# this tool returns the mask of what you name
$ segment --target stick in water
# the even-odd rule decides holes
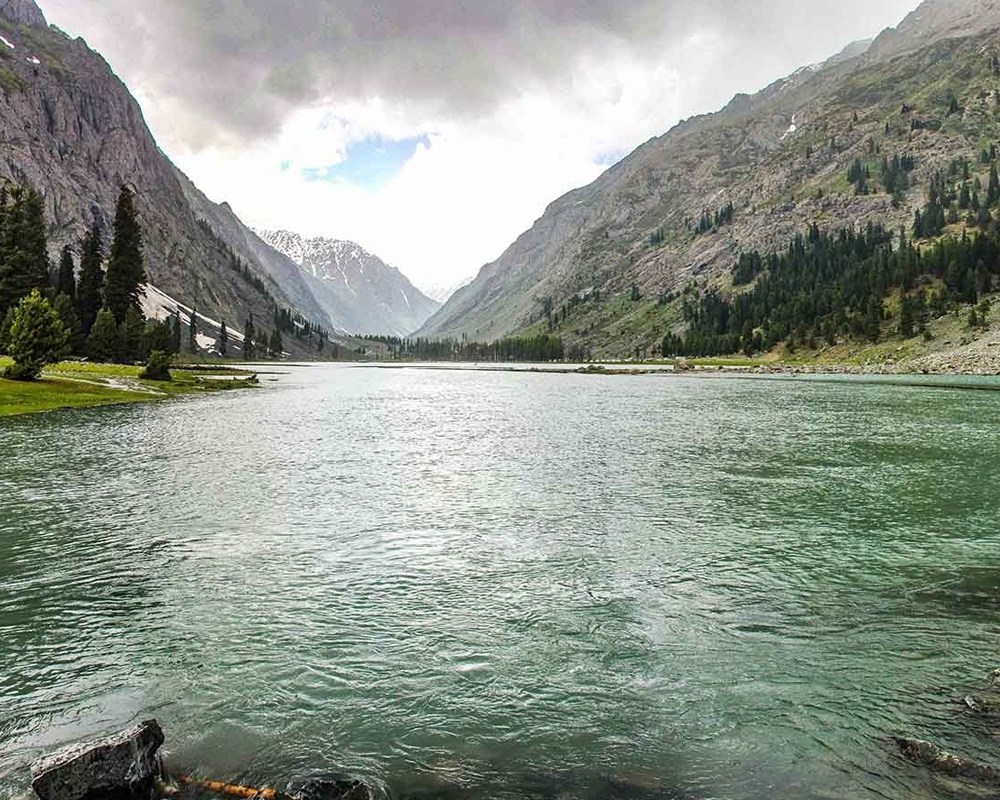
[[[273,789],[256,789],[219,782],[198,780],[184,775],[177,775],[175,780],[184,785],[192,786],[226,796],[258,800],[295,800],[291,796]]]

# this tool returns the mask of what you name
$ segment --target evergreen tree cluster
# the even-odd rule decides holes
[[[5,317],[0,343],[13,355],[16,346],[11,333],[18,304],[35,290],[60,321],[65,332],[64,353],[88,356],[96,360],[132,362],[146,357],[151,341],[160,331],[156,322],[147,326],[142,312],[141,299],[145,281],[142,236],[132,190],[122,186],[117,205],[111,248],[106,271],[101,231],[96,222],[82,242],[80,268],[77,272],[71,248],[65,247],[61,253],[58,268],[50,280],[47,251],[47,231],[41,197],[30,189],[0,190],[0,309]],[[44,309],[35,302],[26,307],[41,321]]]
[[[968,227],[989,228],[992,222],[992,209],[1000,205],[1000,178],[995,164],[991,166],[984,195],[981,195],[982,186],[979,176],[970,182],[969,164],[966,159],[952,161],[947,177],[939,172],[932,178],[928,188],[928,201],[924,208],[914,212],[913,235],[916,239],[939,237],[946,226],[958,223],[962,218],[961,213],[965,213],[964,221]]]
[[[754,287],[727,300],[712,290],[699,297],[685,296],[682,311],[690,329],[685,339],[669,333],[662,342],[663,356],[714,356],[740,352],[763,352],[784,341],[792,349],[801,344],[813,346],[821,340],[833,345],[842,335],[878,341],[885,315],[885,299],[894,292],[902,297],[898,332],[907,337],[930,316],[941,316],[957,302],[975,304],[982,295],[992,290],[1000,273],[1000,239],[992,229],[976,237],[945,238],[930,248],[919,249],[901,233],[898,247],[893,248],[893,237],[880,227],[870,225],[862,233],[846,229],[835,234],[821,233],[816,226],[793,240],[785,253],[762,256],[756,253],[746,254],[736,269],[748,274],[756,270],[759,278]],[[942,287],[929,292],[924,283]]]
[[[562,339],[545,334],[527,337],[506,337],[491,343],[461,341],[454,339],[407,339],[399,337],[375,336],[365,336],[362,340],[380,343],[386,346],[392,359],[398,360],[473,362],[540,362],[563,361],[566,355]]]
[[[720,228],[725,225],[732,224],[734,217],[734,207],[731,201],[724,206],[715,211],[714,214],[708,210],[703,211],[696,228],[696,234],[703,234]]]
[[[35,289],[48,289],[50,284],[50,267],[47,246],[47,230],[44,218],[44,206],[41,196],[35,191],[16,188],[10,191],[5,187],[0,190],[0,319],[4,319],[15,307]]]
[[[543,298],[543,313],[547,321],[548,331],[552,332],[555,328],[567,321],[579,307],[587,303],[600,303],[602,295],[599,289],[595,289],[588,293],[574,293],[567,302],[556,308],[551,297]],[[632,287],[633,293],[638,289]]]
[[[881,166],[881,176],[886,192],[893,195],[893,202],[896,207],[902,204],[903,195],[909,187],[909,175],[916,167],[914,156],[907,154],[896,154],[891,161],[884,155]]]
[[[865,195],[869,194],[868,182],[871,178],[870,168],[858,157],[851,165],[848,169],[847,180],[849,184],[855,186],[855,193],[859,195]]]

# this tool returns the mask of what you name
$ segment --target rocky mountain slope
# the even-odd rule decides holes
[[[48,24],[32,0],[0,0],[0,180],[32,186],[43,194],[49,224],[50,245],[54,252],[67,243],[75,248],[94,219],[110,232],[119,187],[126,182],[135,188],[146,242],[146,267],[150,282],[163,292],[239,329],[250,313],[260,320],[270,320],[273,304],[297,310],[315,323],[329,327],[330,321],[317,304],[284,288],[249,247],[235,248],[264,286],[263,291],[234,271],[226,244],[199,219],[217,224],[208,212],[208,201],[199,209],[187,197],[196,192],[157,146],[135,101],[101,56],[80,39],[73,39]]]
[[[405,336],[417,330],[441,306],[413,286],[403,274],[353,242],[322,238],[306,239],[292,231],[256,231],[262,241],[285,256],[299,268],[300,276],[330,318],[335,320],[338,327],[356,334],[382,334]]]
[[[386,287],[370,288],[364,300],[339,296],[259,238],[239,220],[228,205],[212,203],[159,149],[143,118],[140,107],[103,58],[82,39],[74,39],[48,23],[33,0],[0,0],[0,181],[32,186],[44,196],[53,256],[66,244],[75,248],[95,219],[110,232],[119,188],[125,182],[134,187],[144,232],[148,278],[156,290],[154,305],[162,315],[164,301],[180,309],[197,308],[207,322],[226,320],[231,331],[240,331],[249,315],[268,328],[276,307],[289,309],[332,332],[348,350],[358,347],[345,332],[411,332],[437,308],[418,293],[395,271],[383,266],[371,273],[385,274]],[[291,355],[315,355],[311,344],[286,337]],[[245,265],[250,277],[233,268],[233,253]],[[403,287],[413,308],[407,308],[398,288]]]
[[[418,334],[490,340],[514,331],[547,329],[543,308],[565,309],[553,328],[572,346],[576,344],[596,355],[618,356],[653,351],[664,333],[684,329],[676,294],[693,281],[726,289],[729,271],[740,253],[751,248],[773,253],[814,221],[826,230],[878,221],[891,228],[912,222],[914,211],[924,205],[928,180],[959,156],[975,161],[983,145],[1000,139],[997,71],[992,58],[1000,52],[1000,0],[927,0],[895,29],[885,31],[871,43],[856,43],[825,63],[802,69],[753,95],[737,95],[721,112],[684,121],[668,133],[645,144],[590,185],[558,198],[534,225],[431,318]],[[847,167],[860,158],[875,171],[883,155],[912,154],[917,159],[909,190],[895,202],[884,190],[858,196],[846,180]],[[715,226],[714,214],[732,204],[732,221]],[[699,233],[699,224],[705,214],[714,222]],[[949,113],[954,98],[960,112]]]

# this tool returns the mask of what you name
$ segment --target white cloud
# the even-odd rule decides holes
[[[738,91],[753,91],[803,65],[824,59],[849,42],[897,22],[916,0],[814,2],[736,3],[714,0],[696,8],[669,0],[637,0],[618,6],[614,0],[530,0],[531,14],[502,14],[491,6],[467,5],[446,12],[450,0],[393,0],[382,7],[388,16],[371,23],[370,4],[312,1],[288,7],[288,19],[276,17],[271,0],[230,0],[210,6],[198,1],[150,4],[128,0],[42,0],[51,21],[83,36],[109,59],[137,95],[153,131],[165,150],[213,200],[227,200],[248,224],[356,240],[425,285],[454,283],[494,259],[560,195],[598,177],[609,155],[625,154],[686,116],[718,109]],[[305,180],[301,169],[325,167],[343,160],[348,144],[376,135],[391,139],[427,136],[398,176],[376,190]],[[346,35],[352,21],[373,27],[374,41]],[[325,17],[319,29],[305,25],[320,9]]]
[[[513,98],[482,118],[449,121],[411,117],[376,100],[365,105],[329,106],[301,111],[287,122],[277,139],[251,147],[227,145],[181,154],[176,161],[214,200],[227,200],[245,221],[255,226],[289,228],[307,235],[324,235],[353,239],[403,270],[419,285],[448,284],[466,277],[497,256],[563,192],[594,180],[606,168],[599,159],[609,153],[623,153],[672,124],[700,91],[698,82],[686,80],[671,63],[651,67],[619,52],[613,62],[587,61],[573,77],[571,90],[560,97],[541,90]],[[419,145],[413,157],[393,180],[374,193],[350,184],[303,180],[301,170],[340,162],[347,145],[376,133],[397,139],[427,134],[431,147]],[[683,46],[712,61],[721,53],[720,43],[703,34]]]

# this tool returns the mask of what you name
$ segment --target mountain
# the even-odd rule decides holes
[[[885,31],[872,42],[856,43],[822,64],[806,67],[752,95],[739,94],[720,112],[685,120],[664,135],[647,142],[591,183],[554,201],[539,220],[468,285],[456,292],[419,332],[421,336],[461,336],[488,341],[509,333],[548,329],[544,308],[558,309],[553,329],[567,341],[599,355],[617,356],[653,349],[667,332],[683,333],[682,292],[692,284],[732,292],[729,274],[741,251],[781,251],[813,222],[828,230],[874,222],[892,229],[912,223],[914,212],[925,204],[928,182],[959,156],[977,161],[982,144],[1000,137],[994,56],[1000,52],[1000,0],[927,0],[896,28]],[[917,162],[909,190],[895,200],[883,191],[859,196],[844,177],[856,158],[876,162],[871,147],[880,155],[912,154]],[[731,220],[715,226],[715,216],[731,205]],[[952,98],[961,106],[960,113],[949,113]]]
[[[241,222],[228,205],[211,202],[160,150],[145,122],[140,107],[104,59],[81,38],[74,39],[48,23],[33,0],[0,0],[0,182],[31,186],[43,194],[53,258],[65,244],[75,248],[95,220],[109,233],[121,184],[133,186],[144,235],[149,292],[147,310],[162,317],[177,309],[197,308],[206,330],[217,329],[225,320],[230,331],[240,331],[251,313],[259,327],[270,328],[276,307],[291,310],[309,322],[331,331],[372,329],[365,306],[331,302],[329,293],[283,254],[270,247]],[[288,335],[285,346],[293,356],[315,355],[314,342]],[[416,293],[410,299],[420,311],[401,317],[416,328],[432,310]],[[359,344],[337,336],[334,340],[354,349]],[[233,255],[239,258],[241,269],[234,269]],[[400,281],[393,277],[388,295]],[[387,315],[382,311],[372,319],[380,321]]]
[[[383,334],[406,336],[418,329],[441,306],[413,286],[403,274],[353,242],[321,238],[307,239],[295,233],[283,230],[261,230],[256,233],[264,243],[285,256],[296,265],[303,280],[326,314],[338,329],[357,334]]]
[[[452,282],[437,282],[423,286],[423,290],[426,295],[440,304],[444,304],[453,295],[460,289],[472,282],[475,278],[474,274],[461,280]]]

